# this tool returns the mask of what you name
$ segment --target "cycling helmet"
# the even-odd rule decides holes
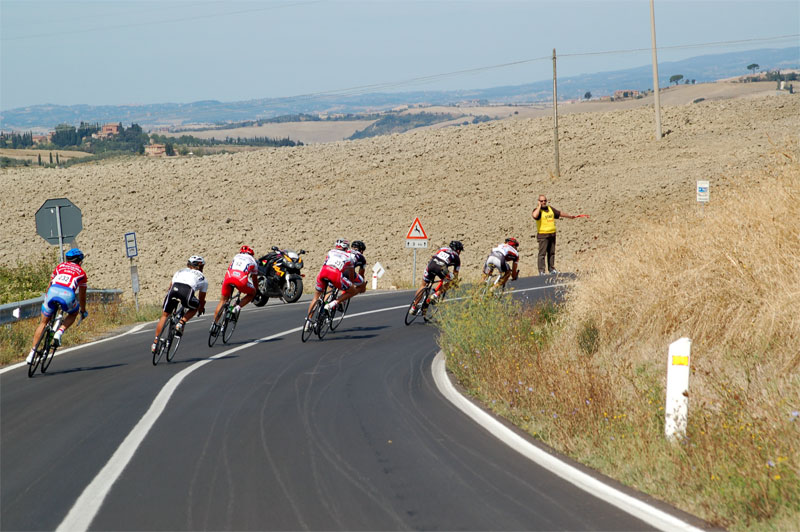
[[[203,257],[198,255],[193,255],[187,260],[187,265],[195,267],[201,270],[205,264],[205,261]]]
[[[84,255],[82,251],[78,248],[73,248],[66,252],[65,257],[67,262],[79,263],[83,261]]]
[[[239,251],[239,252],[243,254],[248,254],[252,256],[254,256],[254,250],[250,247],[246,245],[242,245]]]
[[[350,245],[349,241],[343,238],[338,238],[335,243],[335,247],[338,249],[344,250],[348,250],[350,246]]]
[[[459,241],[455,240],[450,242],[449,247],[454,251],[460,252],[463,251],[464,247],[462,243]]]
[[[515,248],[515,249],[519,247],[519,243],[516,238],[510,237],[505,239],[505,243],[506,243]]]
[[[357,240],[352,242],[351,247],[355,250],[362,253],[364,252],[366,248],[365,244],[361,241]]]

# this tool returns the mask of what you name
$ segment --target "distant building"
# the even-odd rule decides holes
[[[99,132],[92,134],[92,138],[101,139],[107,139],[120,133],[120,124],[104,124]]]
[[[38,144],[50,142],[51,141],[54,134],[54,132],[51,132],[45,135],[33,135],[32,138],[33,142],[38,145]]]
[[[613,97],[615,100],[620,99],[631,98],[635,98],[640,95],[640,91],[636,90],[616,90]]]
[[[165,144],[152,143],[144,147],[146,157],[147,156],[166,156],[166,148]]]

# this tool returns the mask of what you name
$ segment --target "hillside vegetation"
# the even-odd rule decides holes
[[[662,221],[644,221],[626,236],[626,243],[595,256],[570,290],[562,308],[523,309],[510,302],[475,299],[449,309],[440,341],[451,371],[468,390],[487,405],[553,447],[623,482],[731,530],[796,530],[800,519],[800,318],[800,149],[797,140],[763,153],[764,169],[741,176],[729,190],[718,193],[707,207],[676,208]],[[685,437],[673,445],[664,438],[665,379],[668,345],[683,336],[692,340],[688,427]]]

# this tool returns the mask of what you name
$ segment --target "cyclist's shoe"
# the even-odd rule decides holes
[[[213,321],[209,330],[209,333],[215,336],[217,335],[218,331],[218,325],[215,323]]]
[[[440,298],[440,294],[437,292],[433,292],[435,293],[431,295],[430,300],[431,303],[437,303]]]
[[[339,303],[335,300],[334,300],[325,305],[325,310],[330,311],[335,310],[338,304]]]
[[[549,273],[555,275],[559,274],[558,270],[554,269],[551,269]]]
[[[32,364],[34,355],[35,355],[35,350],[31,349],[26,359],[26,363],[29,365]]]
[[[64,332],[61,328],[54,334],[53,341],[53,345],[58,348],[61,344],[61,338]]]
[[[176,332],[176,336],[182,336],[184,329],[184,323],[180,321],[176,324],[175,328]]]
[[[151,346],[151,353],[155,353],[157,349],[157,342],[153,342]]]
[[[237,305],[233,307],[232,311],[234,320],[238,320],[239,314],[241,310],[241,306]]]
[[[409,314],[413,315],[417,315],[418,311],[418,309],[416,306],[412,305],[409,309]]]
[[[313,326],[312,322],[307,317],[304,324],[304,331],[307,332],[311,330],[312,330]]]

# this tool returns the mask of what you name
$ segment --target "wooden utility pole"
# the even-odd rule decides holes
[[[557,86],[556,63],[556,50],[554,47],[552,56],[553,64],[553,100],[554,122],[554,138],[555,160],[555,176],[560,177],[559,157],[558,136],[558,124],[557,101]]]
[[[660,100],[658,74],[658,69],[656,45],[655,23],[654,14],[654,0],[650,0],[651,28],[652,50],[653,76],[654,103],[655,111],[655,116],[656,138],[659,141],[662,137],[660,107]]]

